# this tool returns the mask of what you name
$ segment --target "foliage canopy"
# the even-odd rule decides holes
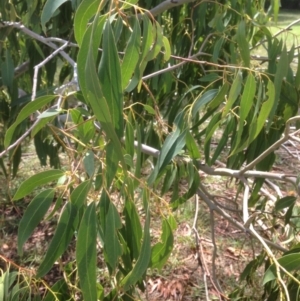
[[[76,237],[75,266],[79,281],[66,283],[61,280],[52,287],[50,294],[69,294],[82,293],[83,300],[133,300],[137,288],[143,290],[147,269],[162,269],[172,251],[174,230],[177,225],[171,212],[191,198],[201,196],[200,204],[208,206],[211,216],[215,212],[258,239],[264,248],[260,256],[249,263],[241,277],[246,280],[264,263],[266,254],[270,267],[266,268],[264,297],[271,301],[283,296],[288,300],[297,294],[293,280],[299,283],[298,274],[293,274],[295,264],[299,265],[298,247],[292,241],[286,250],[279,240],[261,238],[255,229],[261,220],[250,214],[249,209],[265,211],[265,204],[262,189],[266,178],[291,183],[298,194],[298,176],[271,173],[276,158],[274,151],[288,140],[296,140],[300,87],[300,65],[294,66],[295,59],[299,62],[300,55],[296,46],[288,48],[279,34],[274,36],[266,25],[270,18],[279,14],[279,0],[272,0],[269,12],[264,11],[264,1],[233,0],[203,1],[184,0],[152,1],[64,0],[6,1],[1,2],[0,47],[1,54],[0,139],[0,165],[6,178],[15,178],[22,158],[22,142],[27,136],[32,139],[41,164],[53,167],[27,179],[14,194],[13,201],[22,199],[37,188],[56,181],[56,185],[39,192],[31,201],[20,222],[18,237],[18,250],[21,255],[24,244],[55,200],[55,206],[48,219],[59,213],[56,230],[35,276],[44,277]],[[237,179],[239,184],[236,200],[242,195],[242,222],[229,214],[214,198],[200,178],[198,171]],[[284,220],[280,227],[292,229],[296,222],[291,216],[296,204],[296,198],[276,195],[274,209]],[[172,194],[167,208],[161,209],[161,241],[154,243],[150,235],[153,204],[163,202],[167,192]],[[96,268],[99,255],[104,261],[112,281],[104,287],[98,281],[101,272]],[[59,156],[64,151],[71,165],[62,167]],[[183,177],[188,183],[185,193],[181,193],[177,187]],[[242,288],[231,293],[232,298],[243,297]],[[265,56],[257,56],[261,47],[266,49]],[[284,276],[280,276],[279,269],[286,268]],[[15,274],[2,274],[7,279]],[[215,168],[216,164],[223,164],[223,168]],[[11,164],[8,168],[4,160],[8,160]],[[147,169],[147,178],[143,173]]]

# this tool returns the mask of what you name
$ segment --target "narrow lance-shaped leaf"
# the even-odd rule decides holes
[[[96,14],[99,4],[99,0],[85,0],[80,3],[80,4],[76,12],[74,20],[74,30],[75,38],[80,48],[82,43],[84,34],[87,28],[88,23],[92,17]]]
[[[136,208],[133,202],[129,200],[126,200],[124,211],[125,221],[125,230],[124,237],[130,250],[131,256],[131,258],[137,259],[140,253],[141,242],[142,234],[142,229],[138,213]]]
[[[139,54],[141,38],[141,31],[140,27],[139,22],[136,18],[135,20],[133,30],[127,45],[122,63],[121,69],[122,73],[122,90],[124,90],[127,86],[133,74],[139,60]]]
[[[58,97],[55,95],[47,95],[38,98],[31,102],[26,105],[20,112],[16,120],[10,127],[7,131],[5,136],[4,145],[6,149],[9,145],[13,136],[13,134],[17,126],[24,120],[32,114],[34,113],[50,102],[56,97]]]
[[[101,34],[103,25],[102,22],[103,19],[97,15],[90,30],[86,31],[83,44],[88,43],[89,47],[83,49],[80,55],[82,60],[78,66],[81,68],[78,70],[81,75],[79,77],[85,99],[89,102],[96,117],[101,124],[102,129],[112,141],[119,160],[121,161],[123,169],[126,174],[126,164],[123,156],[121,143],[117,135],[112,121],[112,117],[106,100],[103,96],[97,73],[95,67],[95,59],[99,45],[94,41],[98,39],[97,35]],[[82,65],[82,64],[84,64],[84,69]]]
[[[69,0],[48,0],[45,5],[42,11],[41,20],[41,24],[44,32],[46,32],[45,24],[48,22],[60,6],[64,3],[68,1]]]
[[[86,180],[78,185],[72,192],[70,197],[71,199],[71,203],[79,209],[83,206],[87,197],[89,191],[91,187],[91,183],[90,180]]]
[[[149,185],[153,184],[157,176],[162,169],[168,165],[171,161],[183,148],[185,144],[185,140],[186,130],[182,133],[180,133],[180,131],[177,127],[176,131],[169,135],[166,139],[162,147],[162,149],[159,155],[157,164],[156,165],[153,171],[150,175],[148,179],[148,183]]]
[[[267,94],[268,99],[262,104],[260,112],[258,117],[256,126],[251,125],[250,131],[250,135],[248,143],[249,144],[256,138],[262,129],[266,122],[269,116],[269,115],[273,108],[275,99],[275,90],[274,85],[269,79],[268,83],[266,96]],[[271,123],[271,121],[269,118],[269,123]]]
[[[78,221],[77,208],[72,203],[68,202],[64,208],[60,218],[57,225],[55,233],[50,243],[45,256],[37,272],[37,277],[43,277],[51,268],[55,262],[64,252],[68,246],[71,240],[75,230],[77,227]]]
[[[111,118],[115,131],[120,139],[124,136],[123,123],[123,104],[122,85],[122,81],[120,63],[110,22],[107,21],[104,28],[103,37],[103,46],[102,55],[99,68],[99,74],[100,84],[102,89],[103,95],[107,102]]]
[[[300,254],[298,253],[294,254],[289,254],[284,256],[279,259],[278,258],[278,263],[289,272],[293,271],[294,270],[298,270],[300,267]],[[265,273],[263,280],[263,285],[270,281],[271,281],[277,278],[277,275],[276,268],[275,264],[272,264],[267,270]]]
[[[280,96],[282,84],[282,82],[287,75],[289,66],[288,61],[288,56],[286,46],[284,46],[278,63],[276,72],[274,80],[274,86],[275,90],[274,101],[272,105],[271,110],[269,114],[269,122],[267,126],[268,129],[270,129],[273,119],[274,116],[280,100]]]
[[[12,94],[13,85],[14,73],[14,63],[12,59],[11,54],[8,48],[5,51],[5,59],[3,63],[2,61],[1,68],[1,73],[2,77],[3,85],[6,85],[9,89]]]
[[[230,90],[229,95],[224,108],[223,110],[222,117],[226,116],[234,104],[240,94],[240,93],[242,86],[242,73],[239,71],[238,71],[234,80],[232,86]]]
[[[84,214],[82,218],[78,232],[78,237],[76,245],[76,261],[78,269],[78,273],[80,282],[80,288],[81,288],[84,300],[97,301],[97,281],[96,268],[97,262],[96,253],[97,235],[96,212],[95,203],[93,202],[86,208]]]
[[[38,194],[30,203],[26,209],[24,214],[19,224],[18,231],[18,253],[22,255],[22,248],[27,239],[28,239],[36,227],[43,218],[47,212],[53,200],[55,191],[54,189],[47,189]]]
[[[140,255],[134,267],[130,273],[121,281],[121,285],[123,286],[125,292],[126,291],[130,288],[130,286],[141,280],[147,269],[151,258],[151,241],[149,229],[150,229],[150,215],[149,210],[147,210],[145,223],[144,230],[143,242],[142,245]]]
[[[161,269],[169,257],[172,251],[173,247],[173,235],[172,230],[169,224],[168,220],[164,219],[163,221],[162,228],[161,242],[160,242],[153,246],[152,250],[151,261],[151,267]]]
[[[105,224],[106,222],[104,237],[104,246],[106,254],[107,261],[112,271],[114,271],[118,262],[119,258],[122,254],[122,250],[121,245],[118,239],[117,232],[117,230],[121,228],[122,226],[121,220],[117,210],[115,206],[112,202],[110,202],[109,207],[107,214]]]
[[[244,65],[247,67],[251,66],[250,65],[250,53],[249,44],[246,38],[246,25],[244,20],[242,20],[239,24],[237,32],[237,41],[241,56],[244,62]]]
[[[64,173],[62,170],[47,170],[49,171],[44,171],[37,174],[24,181],[20,186],[13,198],[13,200],[18,200],[32,192],[36,187],[46,184],[55,180],[58,180],[62,175],[63,177]]]
[[[250,73],[247,78],[242,97],[240,105],[239,116],[239,120],[238,131],[234,149],[231,154],[231,155],[235,154],[238,147],[240,147],[240,142],[244,127],[244,123],[249,113],[252,106],[253,106],[253,102],[256,90],[256,84],[254,76]]]

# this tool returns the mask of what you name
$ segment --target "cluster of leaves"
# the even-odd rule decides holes
[[[188,4],[156,12],[159,1],[109,1],[90,0],[74,1],[34,1],[34,6],[29,0],[18,4],[2,1],[2,18],[5,22],[0,29],[0,48],[2,56],[1,79],[0,119],[3,130],[0,139],[0,151],[5,150],[27,131],[31,121],[37,117],[37,122],[29,133],[34,140],[37,154],[45,166],[48,156],[54,169],[37,174],[22,183],[12,200],[18,200],[33,192],[35,188],[56,181],[56,187],[44,190],[34,197],[21,220],[18,235],[18,250],[21,255],[23,246],[37,225],[46,215],[55,198],[55,207],[47,217],[52,218],[57,211],[60,217],[53,237],[35,277],[43,277],[66,250],[76,235],[76,265],[79,283],[73,283],[72,287],[79,287],[85,300],[132,300],[136,286],[144,290],[143,280],[148,268],[162,268],[172,250],[175,222],[171,214],[162,218],[162,240],[152,246],[150,237],[151,204],[172,190],[170,206],[175,209],[196,193],[200,182],[196,161],[202,159],[209,167],[225,154],[227,168],[241,169],[244,164],[250,163],[281,137],[288,119],[297,114],[300,83],[300,64],[295,74],[290,66],[294,56],[295,48],[287,50],[283,42],[272,35],[265,25],[266,14],[262,10],[265,1],[203,1]],[[54,42],[63,43],[68,41],[71,47],[62,50],[75,64],[53,57],[34,78],[33,67],[49,56]],[[6,177],[15,176],[22,156],[20,145],[8,152],[12,170],[8,170],[1,156],[0,164]],[[97,268],[97,258],[100,252],[97,241],[101,244],[101,254],[112,280],[106,292],[98,280],[101,276]],[[147,180],[142,180],[142,170],[150,156],[144,152],[142,144],[160,149],[159,155],[152,153],[154,166]],[[267,58],[263,65],[253,65],[251,49],[256,49],[264,38],[267,45]],[[274,165],[275,155],[272,153],[251,168],[267,171]],[[63,88],[63,95],[54,94],[53,85],[59,86],[72,80],[78,90],[70,92]],[[72,162],[69,169],[61,169],[59,163],[59,149],[64,149]],[[255,207],[260,197],[259,192],[264,180],[254,181],[251,203]],[[178,189],[178,184],[183,175],[188,178],[188,189],[182,196]],[[28,71],[18,76],[14,68],[28,61]],[[30,32],[20,31],[13,27],[19,19]],[[30,102],[34,79],[37,82],[37,98]],[[37,38],[29,33],[55,38],[50,41]],[[217,147],[212,151],[212,141],[221,135]],[[71,102],[74,98],[84,106],[71,107]],[[273,11],[277,14],[279,1],[273,0]],[[18,87],[30,95],[19,97]],[[62,115],[72,122],[62,122]],[[77,47],[72,47],[71,42],[76,43]],[[143,215],[138,214],[141,206]]]

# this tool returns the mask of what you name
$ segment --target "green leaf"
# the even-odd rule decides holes
[[[169,41],[167,38],[168,37],[163,36],[164,54],[164,59],[166,62],[169,61],[169,60],[171,56],[171,49]]]
[[[148,179],[148,183],[149,185],[153,184],[157,176],[163,168],[167,166],[171,161],[183,148],[185,144],[185,139],[186,131],[182,132],[181,134],[179,129],[176,129],[176,131],[169,135],[166,139],[163,145],[160,153],[158,159],[158,161],[153,171],[150,175]]]
[[[83,41],[83,37],[87,28],[88,23],[91,19],[96,13],[98,9],[99,4],[99,0],[85,0],[80,3],[80,4],[76,12],[74,20],[74,30],[75,38],[80,48],[81,46]]]
[[[88,27],[84,34],[81,47],[80,47],[77,60],[78,68],[78,77],[80,85],[84,98],[87,96],[88,90],[86,86],[89,81],[91,75],[87,73],[89,66],[87,59],[88,57],[93,63],[93,69],[96,70],[96,66],[95,62],[97,58],[98,54],[98,48],[101,40],[103,28],[106,21],[106,16],[101,16],[94,20],[93,25]],[[97,79],[98,77],[96,71],[92,71],[94,72]],[[102,96],[102,91],[99,97]]]
[[[94,154],[92,150],[88,150],[85,155],[83,159],[83,163],[85,170],[89,177],[92,177],[95,171],[95,165]]]
[[[48,109],[39,115],[37,118],[40,119],[52,117],[58,115],[61,111],[61,109],[57,109],[52,108]]]
[[[9,88],[10,93],[14,92],[13,91],[14,70],[14,63],[12,59],[11,54],[8,48],[5,51],[5,58],[4,62],[1,63],[1,69],[2,83]]]
[[[50,170],[41,172],[32,176],[28,179],[23,182],[22,183],[14,196],[13,200],[17,200],[31,193],[36,187],[47,184],[48,183],[58,179],[65,174],[62,170],[57,170],[53,169],[55,170]]]
[[[120,243],[118,239],[117,230],[121,228],[123,226],[122,225],[119,214],[115,206],[112,202],[110,202],[109,207],[106,218],[105,223],[104,243],[104,247],[106,254],[107,261],[112,271],[114,271],[118,262],[119,258],[122,254],[122,248]]]
[[[136,207],[132,201],[128,200],[126,200],[124,211],[125,223],[125,229],[123,235],[124,238],[130,250],[132,260],[132,258],[137,259],[140,253],[141,244],[142,232],[142,228],[139,217]]]
[[[81,221],[78,232],[78,236],[76,246],[76,261],[80,283],[80,287],[83,295],[83,299],[86,300],[97,301],[97,276],[96,272],[97,262],[97,252],[96,248],[97,242],[97,234],[96,211],[95,204],[93,201],[85,210],[84,214]]]
[[[192,159],[200,159],[201,157],[199,149],[199,146],[197,145],[195,140],[191,133],[188,130],[186,133],[186,146],[188,150],[189,154]]]
[[[275,210],[277,210],[278,211],[283,209],[294,205],[296,201],[297,198],[293,196],[287,196],[277,200],[275,204]]]
[[[144,227],[144,232],[143,241],[139,258],[137,259],[136,263],[131,272],[127,274],[125,278],[121,281],[121,285],[123,286],[124,291],[127,291],[130,287],[132,285],[141,280],[147,269],[149,265],[151,258],[151,239],[149,230],[150,228],[150,214],[149,210],[147,210],[146,217],[146,219]]]
[[[235,154],[237,149],[240,147],[240,143],[243,131],[245,125],[245,121],[249,113],[252,106],[253,106],[253,102],[256,90],[256,82],[254,76],[250,73],[247,78],[242,97],[240,105],[239,116],[240,116],[239,121],[237,137],[235,141],[235,146],[231,154],[231,155]]]
[[[280,102],[280,98],[282,83],[285,78],[286,78],[288,71],[289,67],[287,49],[286,51],[286,46],[284,46],[280,58],[278,62],[277,68],[274,80],[274,84],[275,92],[274,98],[269,116],[269,122],[267,128],[270,129],[274,117],[277,109],[278,103]]]
[[[120,64],[116,44],[110,22],[106,22],[103,34],[103,46],[102,55],[99,67],[99,77],[103,95],[106,100],[109,110],[111,118],[115,131],[119,138],[122,138],[124,134],[123,123],[123,103],[122,84],[122,80]]]
[[[240,52],[242,58],[246,67],[250,67],[250,52],[248,40],[246,38],[246,24],[244,20],[240,21],[242,22],[239,22],[237,33],[237,42]]]
[[[217,94],[218,93],[218,89],[211,89],[213,90],[206,91],[206,92],[202,94],[197,98],[196,99],[193,104],[192,111],[192,117],[195,118],[196,114],[201,108],[214,99],[214,98]]]
[[[64,252],[67,248],[70,242],[77,227],[78,221],[77,208],[72,203],[68,202],[65,206],[57,225],[56,230],[52,239],[48,247],[45,257],[42,262],[37,271],[36,277],[43,277],[52,267],[55,262]]]
[[[41,24],[44,32],[46,32],[45,24],[48,22],[60,6],[64,3],[68,1],[69,0],[47,0],[47,1],[42,11],[41,18]]]
[[[234,80],[232,86],[230,90],[229,95],[224,108],[223,110],[222,117],[225,117],[234,104],[240,94],[240,93],[242,86],[242,73],[239,71],[238,71]]]
[[[139,55],[141,39],[141,31],[138,19],[134,19],[134,25],[133,30],[127,45],[121,67],[122,79],[122,90],[124,90],[128,85],[136,67],[139,60]]]
[[[218,92],[214,99],[210,102],[207,109],[208,111],[212,111],[218,107],[224,100],[226,95],[227,95],[229,86],[228,82],[225,82],[224,84]]]
[[[64,300],[68,300],[71,298],[69,292],[68,286],[65,280],[64,279],[60,279],[62,280],[58,280],[51,288],[51,291],[49,290],[46,296],[43,300],[44,301],[55,301],[59,300],[60,301]]]
[[[267,89],[267,93],[266,94],[268,99],[262,104],[261,109],[259,115],[257,119],[257,123],[254,121],[252,122],[250,130],[250,135],[248,143],[249,144],[256,138],[264,126],[271,112],[274,105],[275,97],[275,91],[274,84],[270,81],[268,81]],[[269,120],[269,124],[272,123],[270,119]]]
[[[28,239],[36,227],[40,222],[43,218],[47,212],[54,198],[55,189],[47,189],[38,194],[30,203],[26,209],[24,214],[19,224],[18,231],[18,252],[21,256],[22,252],[22,248],[27,239]]]
[[[91,187],[91,183],[90,180],[86,180],[78,185],[72,192],[70,197],[71,201],[71,202],[78,210],[83,206],[85,202],[89,191]]]
[[[101,87],[95,67],[95,61],[99,45],[94,41],[98,39],[97,35],[101,34],[103,25],[102,22],[103,19],[96,16],[90,31],[88,29],[84,37],[84,41],[83,45],[86,43],[90,46],[79,51],[83,51],[80,54],[81,59],[78,60],[78,71],[80,75],[82,71],[82,76],[79,76],[82,90],[84,97],[89,103],[96,117],[101,124],[102,129],[111,140],[118,157],[122,164],[123,170],[126,174],[127,170],[122,151],[122,146],[118,136],[117,136],[108,104],[106,100],[103,96]]]
[[[298,253],[294,254],[285,255],[279,259],[278,258],[278,263],[289,272],[293,271],[294,270],[298,270],[300,267],[300,254]],[[277,278],[277,275],[276,268],[275,264],[272,264],[267,270],[265,273],[263,280],[263,285],[264,285],[268,282],[273,280]]]
[[[151,260],[151,267],[154,268],[161,269],[169,257],[172,251],[173,247],[173,240],[174,242],[172,230],[167,219],[163,219],[162,229],[161,242],[158,243],[154,245],[152,249]]]
[[[156,113],[154,109],[150,106],[148,105],[144,105],[144,108],[149,114],[156,115]]]
[[[50,102],[55,98],[58,97],[55,95],[46,95],[48,96],[44,96],[40,97],[29,103],[20,111],[16,120],[9,128],[6,133],[4,143],[6,149],[9,145],[13,136],[13,134],[17,126],[24,120],[32,114],[39,110],[44,106]]]

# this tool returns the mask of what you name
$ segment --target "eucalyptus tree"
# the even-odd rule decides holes
[[[49,218],[59,213],[59,218],[54,235],[34,277],[44,277],[67,249],[75,235],[76,241],[75,269],[79,279],[52,287],[50,294],[56,294],[66,283],[73,295],[81,292],[84,300],[132,300],[137,288],[144,289],[147,269],[161,269],[172,252],[174,231],[176,223],[171,212],[194,196],[197,206],[208,206],[211,217],[211,230],[216,215],[221,215],[235,226],[259,240],[263,247],[261,255],[249,263],[241,277],[249,281],[257,268],[267,261],[270,266],[264,276],[265,295],[274,300],[280,296],[292,299],[297,292],[298,275],[292,271],[300,262],[293,239],[285,247],[273,234],[267,239],[260,236],[256,230],[267,225],[260,216],[265,208],[265,181],[283,181],[299,192],[297,175],[271,172],[275,161],[275,150],[289,140],[298,141],[297,121],[300,81],[300,72],[298,47],[287,48],[280,33],[273,35],[266,25],[272,16],[276,19],[279,9],[279,0],[272,0],[269,12],[264,11],[264,1],[230,0],[211,1],[175,0],[160,1],[76,0],[1,1],[0,47],[2,56],[1,73],[1,117],[0,164],[6,177],[15,177],[22,157],[23,142],[32,138],[38,156],[42,165],[50,165],[53,169],[40,172],[22,183],[13,196],[13,201],[19,200],[48,183],[57,183],[43,190],[33,198],[20,222],[18,236],[18,253],[22,254],[23,245],[46,214],[55,198],[55,206]],[[238,220],[223,206],[200,178],[199,172],[227,177],[238,182],[236,200],[241,199],[242,220]],[[291,237],[295,234],[297,221],[293,214],[296,209],[296,197],[282,197],[278,189],[269,196],[274,203],[273,216],[278,218],[281,229],[289,227]],[[153,203],[162,202],[167,193],[171,193],[167,211],[161,215],[161,242],[153,243],[150,236]],[[70,160],[70,166],[61,166],[58,155],[64,151]],[[104,288],[98,281],[104,272],[112,279]],[[184,177],[188,184],[184,193],[178,190],[180,180]],[[242,287],[232,293],[232,297],[243,296]],[[261,49],[265,49],[265,56],[258,55]],[[100,267],[98,257],[106,264]],[[221,295],[222,289],[214,278]]]

